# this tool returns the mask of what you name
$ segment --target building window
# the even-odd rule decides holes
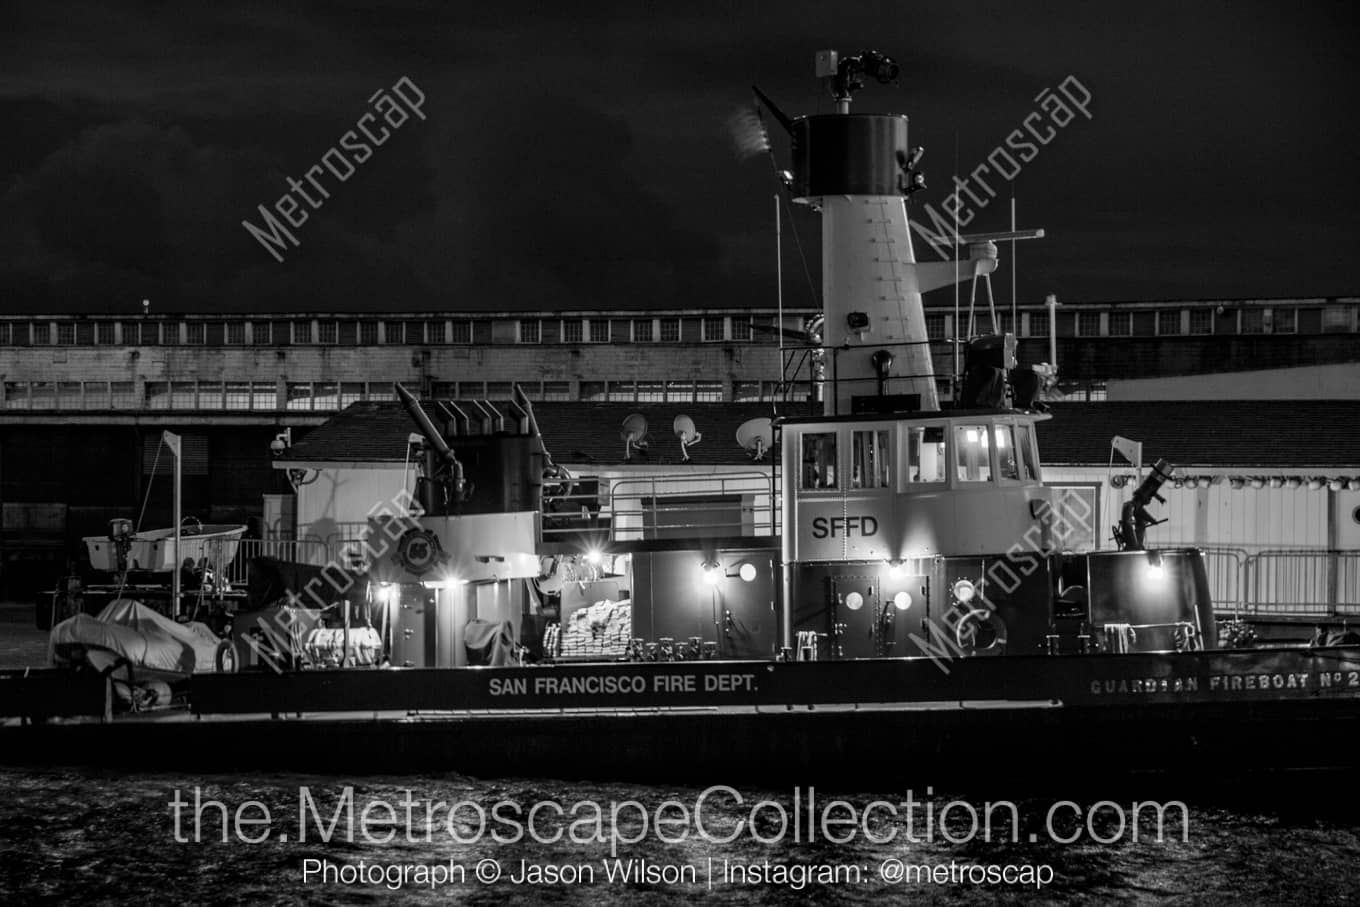
[[[451,327],[452,331],[451,342],[455,344],[470,344],[472,341],[472,333],[471,322],[467,320],[453,321]]]
[[[591,343],[599,343],[608,342],[610,338],[610,325],[608,319],[589,319],[589,338]]]
[[[96,343],[100,345],[113,345],[115,341],[115,325],[111,322],[98,322],[95,329]]]
[[[162,325],[162,340],[163,344],[168,346],[179,345],[180,341],[181,322],[167,322]]]
[[[856,431],[852,433],[851,488],[887,488],[890,484],[889,430],[884,429],[878,430]]]
[[[1157,335],[1177,335],[1181,333],[1181,312],[1177,310],[1159,310],[1157,316]]]
[[[195,382],[172,382],[171,390],[170,408],[178,410],[190,410],[196,408],[196,393]]]
[[[637,386],[637,394],[636,398],[638,402],[664,402],[665,396],[665,387],[663,381],[638,381]]]
[[[11,343],[11,328],[9,323],[5,322],[0,322],[0,345],[7,345]]]
[[[225,339],[227,345],[245,345],[246,326],[244,322],[227,322],[225,329]]]
[[[518,323],[519,343],[536,344],[541,342],[541,322],[537,319],[521,319]]]
[[[313,386],[308,382],[286,383],[286,399],[285,408],[289,410],[312,410]]]
[[[424,328],[425,326],[423,322],[414,321],[405,323],[404,328],[404,342],[409,345],[418,345],[424,343]]]
[[[1029,314],[1029,326],[1028,335],[1032,337],[1046,337],[1049,332],[1049,318],[1047,312],[1034,312]]]
[[[252,410],[278,410],[278,394],[276,384],[272,382],[252,382]]]
[[[486,386],[484,382],[478,381],[463,381],[458,384],[458,391],[456,395],[459,399],[476,399],[483,398]]]
[[[206,325],[202,322],[190,322],[186,324],[186,343],[190,345],[204,345],[206,341]]]
[[[74,345],[76,341],[76,333],[74,323],[59,323],[57,327],[57,344],[67,346]]]
[[[31,405],[32,409],[48,410],[55,409],[56,397],[56,386],[53,382],[39,381],[30,383],[30,391]]]
[[[105,409],[109,407],[109,383],[105,381],[90,381],[84,383],[83,392],[83,409]]]
[[[998,334],[1014,333],[1012,322],[1012,317],[1010,311],[1002,311],[997,313],[995,324],[995,329]]]
[[[583,340],[583,323],[579,320],[564,320],[562,323],[562,342],[570,344],[580,344]]]
[[[494,401],[499,401],[510,400],[513,396],[513,382],[487,382],[486,391],[486,399]]]
[[[611,402],[634,402],[636,393],[633,381],[609,381],[608,386],[607,395],[606,399]]]
[[[725,338],[725,331],[726,319],[723,317],[706,317],[702,319],[702,339],[706,342],[712,342],[723,341]]]
[[[253,344],[259,346],[267,346],[272,344],[273,325],[272,322],[264,321],[255,321],[251,323],[251,329]]]
[[[1190,322],[1189,326],[1191,334],[1208,334],[1213,332],[1213,320],[1214,314],[1213,310],[1201,308],[1190,310]]]
[[[837,453],[836,434],[832,432],[806,434],[801,438],[802,454],[801,488],[805,490],[824,490],[837,488]]]
[[[653,323],[651,319],[635,319],[632,323],[632,341],[638,343],[651,342],[653,339]]]
[[[372,321],[361,321],[358,326],[358,339],[359,345],[368,346],[377,345],[378,329],[377,323]]]
[[[679,319],[671,318],[669,319],[660,319],[660,342],[679,342],[681,336]]]
[[[1108,331],[1110,336],[1131,336],[1132,332],[1132,312],[1111,312],[1108,316]]]
[[[693,381],[671,381],[667,383],[667,402],[693,402],[695,390],[695,386]]]
[[[946,331],[946,323],[944,314],[927,314],[925,317],[925,322],[927,337],[931,340],[939,340],[944,339]]]
[[[1257,334],[1264,333],[1265,319],[1265,313],[1263,309],[1257,308],[1247,308],[1242,311],[1240,324],[1242,334]]]
[[[223,406],[223,384],[219,382],[198,382],[197,390],[198,398],[197,406],[201,410],[221,410]]]
[[[605,382],[586,382],[584,381],[580,383],[580,397],[582,401],[599,402],[604,399],[606,388]]]
[[[81,404],[81,383],[77,381],[62,381],[57,383],[54,408],[61,409],[78,409]]]
[[[400,344],[405,342],[403,323],[395,321],[383,322],[383,333],[384,343],[389,344]]]
[[[125,345],[138,345],[140,341],[139,326],[136,322],[123,322],[121,332],[122,343]]]
[[[320,321],[318,324],[318,343],[325,345],[333,345],[338,343],[338,321]]]
[[[28,382],[4,382],[3,386],[4,406],[8,409],[29,409],[28,390]]]
[[[761,382],[757,381],[735,381],[733,388],[733,398],[734,402],[756,402],[761,400]]]
[[[144,389],[145,409],[168,409],[170,401],[170,388],[168,382],[149,382],[144,382]]]
[[[1080,312],[1077,319],[1078,335],[1084,337],[1092,337],[1100,335],[1100,313],[1096,312]]]
[[[954,443],[956,454],[955,458],[958,480],[968,482],[987,482],[991,480],[990,448],[988,427],[984,425],[960,425],[955,428]]]
[[[432,397],[437,400],[453,399],[457,397],[457,383],[450,381],[433,381],[431,388]]]
[[[721,402],[723,398],[723,381],[696,381],[695,386],[695,402]]]
[[[749,342],[752,338],[752,327],[750,319],[745,317],[733,317],[731,323],[731,340],[741,342]]]
[[[1274,333],[1295,333],[1297,326],[1297,310],[1290,308],[1273,310],[1272,329]]]
[[[365,386],[363,382],[342,382],[340,386],[340,399],[339,404],[342,409],[354,403],[362,401],[365,395]]]
[[[572,399],[570,381],[544,381],[542,385],[542,391],[539,399],[546,401],[566,401]]]
[[[115,409],[132,409],[137,408],[134,381],[112,381],[110,385],[110,406]]]
[[[445,344],[447,341],[447,324],[443,321],[428,321],[425,326],[426,338],[426,344]]]
[[[31,343],[34,345],[48,345],[51,343],[50,326],[49,322],[33,322],[31,328]]]
[[[318,382],[313,385],[313,410],[335,411],[339,409],[339,384],[332,382]]]

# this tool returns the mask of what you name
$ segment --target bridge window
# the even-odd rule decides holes
[[[1032,426],[1025,424],[1015,426],[1015,439],[1020,458],[1021,470],[1021,478],[1029,480],[1036,480],[1041,478],[1032,440]]]
[[[887,429],[876,430],[856,431],[852,433],[852,488],[886,488],[890,486],[889,478],[890,472],[889,433]]]
[[[835,432],[827,433],[812,433],[804,435],[802,439],[802,488],[806,490],[821,490],[837,488],[836,464],[837,448]]]
[[[960,425],[955,427],[955,441],[957,479],[967,482],[989,482],[991,478],[991,468],[989,446],[989,428],[985,425]]]
[[[942,483],[946,481],[946,470],[945,435],[943,426],[913,426],[908,429],[908,480],[913,483]]]
[[[1020,467],[1011,426],[998,424],[994,426],[995,442],[997,452],[999,477],[1003,479],[1017,480],[1021,478]]]

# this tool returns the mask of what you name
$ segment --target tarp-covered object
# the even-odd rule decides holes
[[[49,661],[60,662],[56,646],[74,644],[113,651],[136,666],[169,673],[185,674],[214,671],[216,651],[220,640],[202,623],[180,624],[131,599],[116,599],[95,617],[81,613],[53,627],[49,640]]]
[[[466,651],[469,665],[505,666],[516,663],[513,627],[510,622],[493,622],[473,619],[466,624],[464,634]]]

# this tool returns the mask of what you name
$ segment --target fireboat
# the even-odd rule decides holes
[[[1104,780],[1134,774],[1220,780],[1279,772],[1332,774],[1360,768],[1360,751],[1335,744],[1360,728],[1360,646],[1222,647],[1201,551],[1148,546],[1153,508],[1175,469],[1157,460],[1124,506],[1114,533],[1118,550],[1063,551],[1063,508],[1044,483],[1035,427],[1043,419],[1043,369],[1017,364],[1013,335],[987,332],[965,343],[957,394],[940,403],[921,294],[994,271],[998,242],[1036,236],[1034,232],[952,237],[966,260],[917,262],[907,212],[910,195],[925,185],[905,115],[850,112],[853,97],[869,78],[891,84],[899,67],[885,54],[821,52],[816,72],[835,100],[834,113],[789,117],[757,90],[763,108],[789,136],[793,166],[777,172],[791,199],[821,216],[824,310],[816,335],[798,352],[817,369],[820,400],[743,429],[741,442],[772,461],[780,529],[777,535],[623,540],[571,506],[576,478],[553,461],[527,398],[519,394],[504,410],[419,399],[398,384],[397,393],[420,437],[410,510],[373,519],[363,575],[339,568],[290,602],[233,617],[213,670],[178,678],[174,708],[116,711],[113,687],[137,668],[15,671],[0,679],[0,705],[20,720],[0,727],[0,751],[8,762],[90,761],[149,769],[352,771],[430,771],[621,780],[802,782],[825,776],[869,784]],[[630,453],[646,431],[626,424],[621,440]]]

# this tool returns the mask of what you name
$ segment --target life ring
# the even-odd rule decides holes
[[[956,624],[954,634],[956,643],[960,649],[970,654],[979,654],[995,650],[1002,651],[1006,643],[1006,624],[993,610],[984,608],[974,608],[964,613]]]
[[[238,653],[232,640],[228,639],[222,641],[216,650],[214,660],[217,673],[231,674],[236,673],[239,669]]]

